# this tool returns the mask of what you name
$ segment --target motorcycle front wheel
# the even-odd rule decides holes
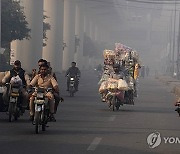
[[[12,122],[12,119],[14,111],[14,104],[13,103],[9,103],[8,111],[9,115],[9,122]]]
[[[34,120],[35,124],[35,133],[38,134],[39,132],[39,123],[40,117],[40,113],[36,111],[35,114]]]
[[[47,121],[46,123],[47,119],[47,117],[46,119],[47,115],[46,117],[44,111],[41,116],[42,126],[42,131],[45,131],[46,129],[46,125]]]
[[[72,87],[69,88],[70,96],[70,97],[74,97],[74,88]]]
[[[113,111],[115,111],[116,100],[114,95],[111,101],[111,103]]]

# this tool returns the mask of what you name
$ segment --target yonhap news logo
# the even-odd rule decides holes
[[[147,143],[149,146],[149,148],[153,148],[151,149],[158,147],[161,143],[168,144],[180,144],[180,138],[178,137],[161,137],[161,134],[158,132],[153,132],[155,133],[151,133],[147,138]]]
[[[154,132],[156,133],[151,133],[147,138],[147,142],[149,146],[149,148],[154,148],[160,145],[161,143],[161,137],[159,132]]]

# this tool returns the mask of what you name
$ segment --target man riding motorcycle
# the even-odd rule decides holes
[[[67,91],[69,91],[70,77],[75,77],[75,90],[78,91],[79,78],[81,74],[81,73],[78,67],[76,67],[76,62],[72,62],[71,64],[72,66],[68,69],[66,73],[66,77],[68,77],[67,80]]]
[[[111,73],[111,71],[107,73],[105,73],[99,83],[101,84],[102,82],[108,80],[110,78],[116,79],[116,80],[120,79],[124,79],[125,77],[123,70],[123,68],[118,64],[114,64],[113,66],[113,70]],[[102,94],[102,101],[105,102],[106,101],[105,97],[106,99],[107,91],[104,91]]]
[[[114,64],[113,67],[114,72],[113,72],[110,74],[110,78],[113,78],[118,80],[119,79],[124,79],[125,77],[124,71],[122,67],[118,64]]]
[[[53,72],[51,67],[50,66],[50,62],[48,62],[44,59],[40,59],[38,62],[39,69],[41,65],[48,65],[49,66],[48,73],[48,74],[52,75],[55,79],[57,82],[57,78],[55,73]],[[56,114],[57,110],[60,100],[62,103],[64,100],[61,96],[60,98],[60,94],[55,92],[53,92],[55,100],[55,112]],[[40,74],[39,70],[37,73],[35,70],[35,72],[32,79],[38,74]],[[32,73],[33,75],[33,72]]]
[[[37,74],[33,79],[30,84],[30,87],[34,87],[35,86],[46,89],[47,90],[48,88],[52,88],[56,93],[59,93],[59,89],[57,81],[55,80],[53,76],[48,73],[49,66],[45,64],[41,65],[40,68],[39,74]],[[50,120],[52,121],[56,121],[55,117],[54,116],[54,110],[55,106],[54,97],[53,93],[50,91],[48,92],[47,92],[45,96],[48,98],[50,106]],[[30,98],[30,105],[29,103],[30,109],[30,119],[33,120],[34,114],[34,100],[36,95],[35,91]]]
[[[22,99],[21,104],[23,108],[26,108],[28,103],[28,94],[26,90],[26,85],[27,87],[30,83],[30,78],[28,74],[21,68],[21,62],[18,60],[17,59],[14,63],[13,69],[8,72],[4,77],[2,80],[3,85],[4,84],[8,82],[9,83],[13,77],[18,76],[19,76],[22,81],[22,85],[20,89],[20,94],[22,95]],[[5,105],[8,105],[9,101],[9,87],[6,87],[4,92],[3,94],[3,98]]]

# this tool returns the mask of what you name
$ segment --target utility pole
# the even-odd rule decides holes
[[[173,21],[173,11],[172,11],[170,19],[170,24],[169,35],[170,49],[169,54],[169,58],[170,64],[169,62],[170,71],[169,69],[170,73],[169,71],[170,75],[172,75],[171,72],[171,68],[173,63],[172,62],[172,42],[173,44],[172,39],[172,35],[173,37],[172,33],[172,29],[173,23],[172,25]]]
[[[179,14],[179,22],[178,35],[177,46],[178,44],[177,49],[177,64],[176,62],[177,66],[177,76],[179,80],[180,74],[179,66],[180,64],[180,50],[179,52],[180,48],[180,11]]]
[[[172,59],[173,67],[172,65],[173,74],[174,76],[175,70],[175,66],[174,68],[175,64],[175,58],[174,60],[175,51],[175,43],[176,35],[175,37],[176,25],[176,2],[178,1],[175,0],[175,5],[174,18],[174,27],[173,40],[173,48],[172,55]]]
[[[0,50],[1,48],[1,0],[0,1]]]

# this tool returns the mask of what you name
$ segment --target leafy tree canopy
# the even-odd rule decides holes
[[[29,35],[30,30],[28,27],[28,23],[26,20],[26,18],[23,11],[23,7],[21,6],[19,1],[9,0],[2,0],[1,3],[1,29],[2,27],[1,31],[2,31],[1,35],[2,47],[7,47],[11,41],[15,40],[19,40],[28,39],[30,38],[30,33]]]

